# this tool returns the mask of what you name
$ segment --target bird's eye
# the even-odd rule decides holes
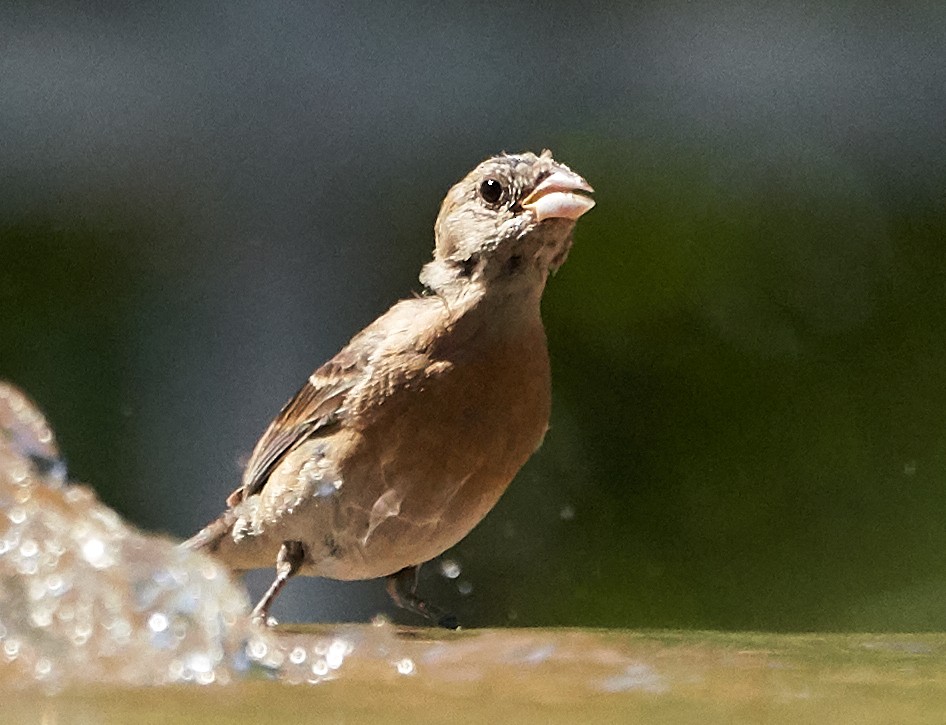
[[[487,204],[496,204],[503,198],[504,189],[501,183],[497,180],[493,178],[488,178],[481,183],[479,190],[480,195]]]

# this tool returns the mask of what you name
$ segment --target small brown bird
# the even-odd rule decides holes
[[[388,577],[388,590],[396,604],[452,629],[457,620],[416,596],[418,567],[457,543],[490,511],[524,463],[540,445],[548,426],[550,407],[550,368],[539,303],[548,277],[567,259],[575,221],[594,206],[587,181],[545,153],[502,154],[484,161],[448,192],[436,222],[434,258],[419,275],[430,294],[401,301],[355,336],[345,348],[316,371],[270,424],[255,448],[239,487],[227,500],[228,510],[185,544],[212,552],[236,572],[276,565],[276,579],[253,612],[265,622],[271,603],[289,578],[299,574],[349,580]]]

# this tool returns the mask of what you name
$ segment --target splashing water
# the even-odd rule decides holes
[[[248,604],[245,594],[231,582],[226,571],[207,557],[179,548],[173,541],[137,532],[96,499],[91,490],[77,485],[61,486],[64,468],[47,464],[59,460],[52,435],[41,414],[13,387],[0,384],[0,593],[0,682],[18,685],[42,684],[52,689],[84,682],[142,684],[182,682],[225,682],[257,665],[246,653],[247,642],[262,642],[270,635],[253,627],[247,618]]]

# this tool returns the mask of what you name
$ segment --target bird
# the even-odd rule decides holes
[[[435,222],[433,259],[420,270],[425,292],[397,302],[311,375],[268,426],[252,452],[239,486],[228,498],[224,513],[184,543],[188,548],[210,552],[236,573],[275,565],[276,577],[251,614],[259,622],[272,624],[269,608],[288,580],[297,575],[353,580],[384,578],[393,603],[445,628],[458,628],[456,618],[417,594],[418,569],[463,539],[495,505],[522,466],[540,446],[548,428],[551,404],[550,363],[539,303],[549,277],[563,264],[572,246],[575,221],[594,206],[589,182],[545,152],[504,153],[485,159],[448,191]]]

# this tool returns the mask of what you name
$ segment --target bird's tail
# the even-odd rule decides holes
[[[219,517],[206,526],[191,538],[183,542],[182,546],[194,550],[199,550],[211,553],[216,553],[220,547],[221,543],[228,537],[237,517],[233,509],[228,509]]]

